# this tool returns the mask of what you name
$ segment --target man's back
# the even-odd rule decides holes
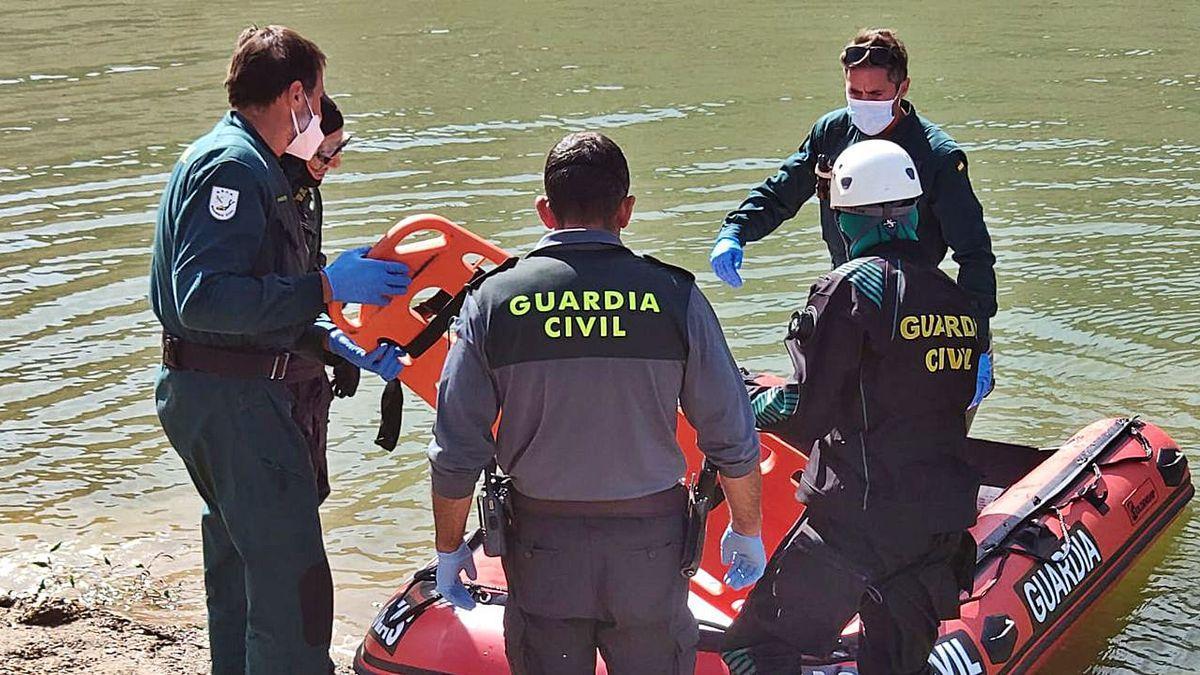
[[[167,333],[199,343],[230,347],[287,350],[322,308],[321,279],[315,274],[299,277],[308,271],[306,250],[296,209],[288,201],[289,188],[276,158],[243,116],[230,112],[209,133],[194,142],[175,165],[159,206],[150,276],[150,303]]]
[[[717,401],[699,401],[702,382],[687,382],[690,353],[708,340],[694,317],[712,313],[688,272],[632,253],[614,235],[576,230],[555,233],[515,266],[490,277],[466,300],[458,333],[473,358],[478,358],[490,376],[500,415],[495,448],[498,464],[513,477],[518,492],[537,499],[604,501],[635,498],[659,492],[679,483],[686,466],[675,439],[676,411],[682,400],[686,413],[721,404]],[[707,434],[708,447],[720,455],[736,455],[735,464],[757,454],[746,449],[747,427],[741,426],[722,438]],[[439,444],[456,443],[459,430],[440,415],[436,434]],[[726,359],[723,380],[712,391],[734,391],[726,380],[736,375]],[[461,387],[455,390],[439,392],[442,400],[457,402]],[[730,415],[731,419],[748,423],[748,416]]]
[[[964,415],[974,393],[981,338],[966,293],[938,269],[924,261],[914,242],[896,242],[875,248],[872,255],[851,260],[815,284],[804,313],[817,317],[809,326],[793,330],[786,343],[794,361],[801,399],[799,413],[778,427],[798,443],[817,441],[799,491],[805,501],[837,502],[858,511],[884,513],[898,524],[930,526],[939,532],[973,522],[973,503],[977,480],[963,458],[966,436]]]

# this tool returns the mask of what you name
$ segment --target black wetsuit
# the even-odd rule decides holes
[[[796,497],[809,506],[805,516],[774,555],[729,632],[726,658],[737,673],[750,665],[760,672],[791,672],[802,654],[825,655],[835,646],[840,631],[857,610],[865,622],[858,658],[861,673],[923,673],[940,619],[957,616],[959,588],[971,578],[975,549],[965,530],[974,523],[978,476],[964,457],[966,442],[965,412],[975,390],[975,373],[983,340],[968,294],[928,261],[916,241],[890,241],[824,275],[812,289],[805,309],[792,315],[786,345],[795,366],[795,377],[784,387],[756,388],[752,402],[760,426],[812,451]]]

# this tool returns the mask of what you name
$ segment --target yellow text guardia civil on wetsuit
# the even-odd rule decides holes
[[[540,314],[550,314],[543,320],[543,330],[546,336],[553,339],[583,337],[621,338],[627,335],[621,323],[620,310],[629,311],[660,313],[661,309],[657,298],[653,292],[605,290],[579,290],[537,292],[531,295],[522,294],[512,297],[507,304],[509,312],[516,318],[534,312]]]
[[[964,315],[946,315],[925,314],[921,315],[907,315],[901,318],[899,325],[900,336],[907,340],[930,339],[939,337],[958,338],[974,338],[977,334],[977,324],[972,317]],[[925,366],[929,372],[938,372],[944,370],[972,370],[972,349],[956,347],[949,345],[941,345],[930,348],[925,354]]]

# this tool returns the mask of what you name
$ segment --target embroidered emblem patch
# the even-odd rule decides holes
[[[228,220],[235,215],[240,191],[224,187],[214,186],[211,193],[209,207],[210,213],[215,219],[223,221]]]

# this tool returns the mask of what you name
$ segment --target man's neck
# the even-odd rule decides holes
[[[281,123],[275,119],[278,115],[272,113],[270,108],[249,108],[236,111],[245,118],[277,157],[281,157],[295,134],[290,124],[290,117],[287,124]]]
[[[621,235],[621,231],[619,229],[615,231],[607,227],[594,225],[568,224],[554,231],[575,230],[583,230],[601,232],[609,234],[619,239]]]

